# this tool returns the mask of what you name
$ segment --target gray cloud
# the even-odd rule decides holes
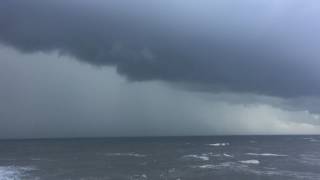
[[[0,46],[0,138],[24,138],[57,137],[112,136],[199,135],[228,134],[314,134],[320,132],[320,116],[304,110],[284,108],[285,100],[280,98],[248,94],[224,93],[212,93],[189,91],[182,91],[176,88],[172,88],[165,83],[157,81],[147,82],[129,82],[117,74],[114,67],[102,67],[92,66],[82,63],[78,63],[68,56],[59,56],[58,52],[44,53],[22,54],[11,48]],[[305,107],[302,100],[300,108]]]
[[[40,51],[44,52],[57,51],[62,54],[71,55],[83,62],[98,66],[114,66],[119,73],[134,81],[161,80],[178,84],[191,89],[211,91],[221,90],[226,91],[251,93],[290,98],[320,95],[320,77],[318,73],[319,62],[317,52],[320,40],[317,33],[320,29],[318,21],[320,5],[317,1],[302,2],[298,0],[292,1],[255,1],[247,0],[239,2],[229,1],[166,1],[106,1],[45,1],[1,0],[0,5],[0,42],[28,53]]]

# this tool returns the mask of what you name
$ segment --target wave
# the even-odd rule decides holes
[[[223,156],[232,158],[234,156],[232,155],[231,155],[224,153]]]
[[[216,165],[210,164],[207,164],[203,165],[195,166],[193,167],[204,169],[213,169],[217,167]]]
[[[26,172],[36,170],[34,167],[27,167],[9,166],[0,166],[0,179],[3,180],[20,180],[24,177]]]
[[[148,179],[148,176],[146,174],[143,174],[139,175],[134,175],[130,177],[130,180],[132,179],[133,180],[141,180]]]
[[[280,154],[266,153],[259,153],[261,154],[257,153],[246,153],[246,155],[255,156],[264,156],[279,157],[284,157],[289,155]]]
[[[215,154],[211,152],[207,153],[203,153],[202,156],[206,156],[219,157],[225,157],[232,158],[235,156],[225,153],[219,154]]]
[[[307,140],[311,142],[320,142],[320,140],[310,137],[306,138],[302,138],[306,140]]]
[[[310,165],[315,166],[320,166],[320,152],[316,152],[318,153],[303,154],[299,155],[299,160],[301,163]]]
[[[189,159],[190,158],[195,159],[199,159],[204,161],[208,161],[210,158],[206,155],[202,154],[204,155],[198,155],[192,154],[190,155],[186,155],[182,157],[184,158],[188,158]]]
[[[245,160],[239,161],[240,163],[247,164],[260,164],[260,161],[258,160],[253,159],[251,160]]]
[[[253,174],[261,176],[266,176],[271,177],[270,180],[274,176],[279,177],[279,176],[284,178],[285,179],[289,179],[287,178],[294,179],[315,180],[319,180],[320,178],[320,174],[316,173],[308,172],[300,172],[292,171],[282,170],[275,168],[264,168],[259,170],[246,165],[244,164],[256,164],[258,160],[249,160],[240,162],[239,163],[235,162],[226,162],[215,165],[213,164],[206,164],[202,165],[192,166],[192,168],[206,169],[223,170],[229,170],[239,172],[243,172],[251,174]],[[241,163],[246,162],[243,164]],[[256,163],[251,163],[254,162]]]
[[[194,168],[207,169],[215,169],[228,168],[236,165],[235,164],[234,162],[224,162],[216,165],[212,164],[207,164],[195,166],[193,166]]]
[[[214,143],[212,144],[206,144],[209,146],[217,146],[215,147],[220,146],[227,146],[231,144],[229,143]]]
[[[107,153],[104,155],[109,156],[125,156],[140,157],[145,157],[148,155],[141,154],[130,152],[128,153]]]

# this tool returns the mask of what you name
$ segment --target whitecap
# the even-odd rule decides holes
[[[231,162],[224,162],[216,165],[212,164],[208,164],[193,166],[193,168],[208,169],[216,169],[227,168],[231,167],[235,165],[235,163]]]
[[[208,164],[204,164],[206,165],[202,165],[196,166],[197,168],[206,169],[212,169],[216,167],[216,165]]]
[[[319,142],[320,140],[310,137],[308,138],[304,138],[305,140],[309,140],[311,142]]]
[[[230,155],[226,153],[222,154],[226,157],[228,157],[232,158],[233,156],[234,155]]]
[[[220,157],[224,157],[222,156],[226,157],[231,158],[235,156],[226,153],[220,154],[215,154],[211,152],[208,153],[204,153],[201,155],[207,156]]]
[[[187,155],[183,156],[183,158],[187,158],[198,159],[205,161],[208,161],[209,159],[209,157],[203,154],[201,155],[190,154],[192,155]]]
[[[260,164],[260,161],[258,160],[253,159],[251,160],[247,160],[239,161],[240,163],[247,164]]]
[[[148,179],[148,178],[146,174],[143,174],[139,175],[134,175],[130,177],[130,180],[141,180]]]
[[[140,157],[146,157],[147,155],[135,153],[129,152],[131,153],[107,153],[104,155],[109,156],[125,156]]]
[[[231,144],[229,143],[214,143],[212,144],[206,144],[209,146],[217,146],[215,147],[220,146],[227,146]]]
[[[255,156],[264,156],[279,157],[284,157],[289,155],[280,154],[266,153],[259,153],[261,154],[257,153],[246,153],[246,155]]]
[[[3,180],[19,180],[24,178],[26,172],[29,171],[35,170],[35,168],[33,167],[27,167],[9,166],[0,166],[0,179]]]
[[[304,172],[291,171],[281,170],[277,170],[277,169],[262,171],[251,169],[247,169],[247,172],[259,175],[277,176],[281,176],[286,178],[283,179],[295,179],[312,180],[318,180],[320,179],[320,175],[316,173]]]

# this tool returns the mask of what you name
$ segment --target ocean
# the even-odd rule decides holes
[[[320,180],[320,136],[212,136],[208,137],[155,137],[133,138],[86,138],[64,139],[0,140],[0,180],[96,180],[205,180]]]

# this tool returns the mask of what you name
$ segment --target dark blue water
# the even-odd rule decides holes
[[[202,180],[256,180],[320,180],[320,136],[214,136],[212,137],[174,137],[152,138],[118,138],[72,139],[30,140],[0,140],[0,180],[19,179],[71,180],[76,179],[89,180],[104,179],[121,180],[152,179],[193,180],[197,179]]]

